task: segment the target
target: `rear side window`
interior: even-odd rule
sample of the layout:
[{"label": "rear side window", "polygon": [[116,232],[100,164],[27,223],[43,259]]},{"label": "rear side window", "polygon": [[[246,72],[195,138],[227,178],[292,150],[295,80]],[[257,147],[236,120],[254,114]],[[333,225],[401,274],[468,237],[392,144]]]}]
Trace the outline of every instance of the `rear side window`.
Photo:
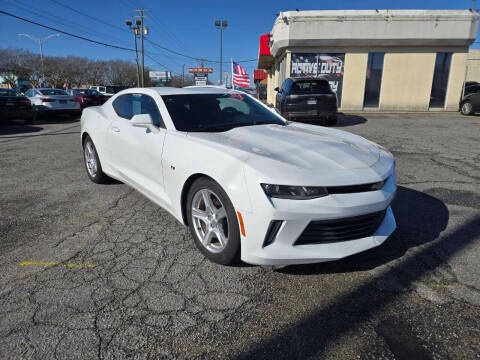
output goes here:
[{"label": "rear side window", "polygon": [[154,99],[148,95],[140,94],[126,94],[120,96],[113,101],[112,105],[117,115],[130,121],[134,115],[143,114],[150,114],[152,118],[154,126],[165,128],[165,126],[162,119],[158,108]]},{"label": "rear side window", "polygon": [[325,80],[307,80],[305,81],[296,81],[292,83],[291,89],[291,93],[312,93],[331,94],[330,84]]}]

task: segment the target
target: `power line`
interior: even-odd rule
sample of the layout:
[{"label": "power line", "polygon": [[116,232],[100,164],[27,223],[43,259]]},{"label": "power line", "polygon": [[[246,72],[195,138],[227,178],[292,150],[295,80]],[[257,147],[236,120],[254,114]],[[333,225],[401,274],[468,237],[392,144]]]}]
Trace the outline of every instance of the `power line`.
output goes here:
[{"label": "power line", "polygon": [[22,4],[21,0],[17,0],[18,3],[9,3],[8,1],[4,1],[4,2],[21,10],[26,11],[40,17],[44,18],[45,20],[60,24],[64,26],[71,26],[82,32],[95,36],[102,38],[108,39],[109,41],[113,41],[117,43],[122,43],[123,41],[111,36],[102,33],[84,29],[84,28],[72,22],[68,23],[68,24],[58,19],[58,16],[53,15],[32,6],[26,4]]},{"label": "power line", "polygon": [[[217,60],[211,60],[203,58],[199,58],[183,54],[165,47],[156,43],[149,39],[144,40],[155,46],[164,50],[183,57],[198,61],[202,61],[212,63],[221,63]],[[245,60],[241,60],[235,62],[239,63],[257,61],[257,59],[247,59]],[[224,61],[223,63],[227,64],[231,63],[229,61]]]},{"label": "power line", "polygon": [[68,9],[83,16],[91,19],[103,25],[106,25],[118,30],[120,30],[124,32],[130,32],[120,27],[106,22],[102,20],[78,10],[64,4],[56,0],[49,0],[52,2],[58,5]]},{"label": "power line", "polygon": [[118,49],[128,51],[134,51],[134,49],[118,46],[91,39],[78,35],[68,32],[46,25],[44,25],[34,21],[18,16],[2,10],[0,10],[0,14],[3,14],[35,25],[55,31],[76,38],[93,43],[104,46]]}]

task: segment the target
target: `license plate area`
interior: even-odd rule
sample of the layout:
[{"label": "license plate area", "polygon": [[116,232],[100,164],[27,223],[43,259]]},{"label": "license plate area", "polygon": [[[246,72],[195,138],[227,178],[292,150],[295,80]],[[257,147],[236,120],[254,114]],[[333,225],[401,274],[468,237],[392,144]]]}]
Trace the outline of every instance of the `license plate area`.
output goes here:
[{"label": "license plate area", "polygon": [[62,104],[66,104],[67,101],[65,100],[59,100],[59,103]]},{"label": "license plate area", "polygon": [[315,105],[317,104],[317,100],[315,99],[308,99],[307,102],[308,105]]},{"label": "license plate area", "polygon": [[7,100],[6,105],[7,106],[13,106],[16,104],[13,102],[8,102]]}]

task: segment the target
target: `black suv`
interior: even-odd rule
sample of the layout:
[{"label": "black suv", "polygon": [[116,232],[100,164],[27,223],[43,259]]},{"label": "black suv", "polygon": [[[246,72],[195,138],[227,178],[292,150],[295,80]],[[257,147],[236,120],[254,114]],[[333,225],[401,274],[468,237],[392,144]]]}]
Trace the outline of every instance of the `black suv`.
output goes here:
[{"label": "black suv", "polygon": [[475,113],[480,111],[480,84],[476,83],[470,83],[466,82],[465,84],[464,97],[460,100],[459,109],[463,115],[471,115]]},{"label": "black suv", "polygon": [[331,89],[328,80],[312,78],[287,78],[284,82],[281,88],[274,88],[277,92],[276,99],[276,107],[285,119],[294,121],[297,120],[322,120],[328,125],[335,125],[337,121],[337,100],[336,95]]}]

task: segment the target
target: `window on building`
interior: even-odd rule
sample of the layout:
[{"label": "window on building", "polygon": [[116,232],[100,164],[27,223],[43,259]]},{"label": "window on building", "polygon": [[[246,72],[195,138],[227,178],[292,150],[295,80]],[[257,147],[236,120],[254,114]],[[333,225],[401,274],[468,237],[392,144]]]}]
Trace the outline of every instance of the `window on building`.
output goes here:
[{"label": "window on building", "polygon": [[437,53],[436,57],[434,73],[432,85],[430,101],[429,108],[443,108],[445,105],[445,100],[448,83],[449,72],[450,68],[451,60],[451,53]]},{"label": "window on building", "polygon": [[379,105],[380,93],[384,59],[384,54],[385,53],[381,52],[368,53],[368,58],[367,67],[365,87],[364,98],[364,107],[378,107]]}]

